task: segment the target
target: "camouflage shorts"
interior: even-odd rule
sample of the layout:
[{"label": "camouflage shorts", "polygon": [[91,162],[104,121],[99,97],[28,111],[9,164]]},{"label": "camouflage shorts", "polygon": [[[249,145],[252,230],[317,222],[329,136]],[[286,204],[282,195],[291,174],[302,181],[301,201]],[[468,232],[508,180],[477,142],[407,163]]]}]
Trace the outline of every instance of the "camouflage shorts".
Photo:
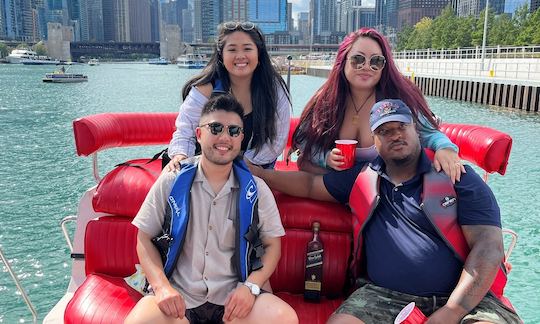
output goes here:
[{"label": "camouflage shorts", "polygon": [[[376,323],[393,323],[395,318],[404,307],[411,302],[415,302],[416,306],[427,316],[431,315],[435,311],[446,304],[448,297],[421,297],[397,292],[368,283],[351,294],[335,312],[337,314],[348,314],[356,317],[367,324]],[[495,298],[488,295],[480,302],[478,306],[462,319],[461,323],[467,323],[479,321],[485,321],[497,324],[522,323],[517,314],[504,306]]]}]

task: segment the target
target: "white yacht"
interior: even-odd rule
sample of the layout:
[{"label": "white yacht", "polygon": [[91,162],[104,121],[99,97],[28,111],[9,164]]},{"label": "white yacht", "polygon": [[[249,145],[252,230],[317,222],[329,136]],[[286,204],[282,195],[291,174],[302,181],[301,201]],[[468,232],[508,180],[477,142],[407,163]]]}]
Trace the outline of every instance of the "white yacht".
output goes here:
[{"label": "white yacht", "polygon": [[199,54],[184,54],[186,55],[182,55],[177,58],[177,65],[179,68],[196,69],[200,69],[204,68],[207,64],[208,60],[205,55]]},{"label": "white yacht", "polygon": [[89,60],[88,63],[89,66],[94,66],[99,65],[99,60],[95,58],[93,58]]},{"label": "white yacht", "polygon": [[32,59],[37,57],[37,53],[31,50],[27,49],[14,49],[6,58],[7,62],[9,63],[16,64],[20,64],[24,60]]}]

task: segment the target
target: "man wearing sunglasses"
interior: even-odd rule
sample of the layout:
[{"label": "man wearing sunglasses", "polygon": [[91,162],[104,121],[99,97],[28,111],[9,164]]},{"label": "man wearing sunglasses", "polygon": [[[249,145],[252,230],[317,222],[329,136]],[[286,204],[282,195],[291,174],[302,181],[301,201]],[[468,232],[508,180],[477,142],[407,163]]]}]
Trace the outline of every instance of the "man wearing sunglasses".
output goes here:
[{"label": "man wearing sunglasses", "polygon": [[137,249],[140,262],[153,293],[143,297],[128,316],[125,323],[217,323],[233,321],[237,323],[299,323],[296,314],[289,305],[274,295],[263,290],[280,259],[281,237],[285,234],[274,198],[267,185],[260,179],[252,176],[242,158],[238,157],[243,137],[243,108],[231,95],[222,95],[210,99],[203,108],[196,136],[202,151],[201,155],[183,161],[180,171],[162,173],[151,189],[133,223],[139,229]]}]

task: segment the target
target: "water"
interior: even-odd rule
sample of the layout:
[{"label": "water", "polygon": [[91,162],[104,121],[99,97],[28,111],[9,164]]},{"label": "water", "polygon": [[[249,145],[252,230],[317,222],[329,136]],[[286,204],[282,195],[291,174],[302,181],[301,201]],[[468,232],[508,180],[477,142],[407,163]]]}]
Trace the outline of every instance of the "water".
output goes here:
[{"label": "water", "polygon": [[[71,123],[76,117],[105,112],[151,111],[176,112],[180,102],[180,87],[194,71],[182,70],[174,66],[152,66],[144,64],[103,64],[94,67],[74,66],[71,71],[88,74],[89,82],[74,84],[45,84],[40,80],[52,67],[13,65],[0,65],[0,245],[36,307],[41,320],[65,292],[70,274],[69,250],[59,227],[60,220],[65,216],[75,214],[79,198],[85,190],[94,184],[91,172],[91,158],[78,158],[75,154]],[[536,145],[540,134],[540,116],[435,98],[430,98],[432,109],[446,121],[488,125],[510,134],[515,140],[506,176],[492,175],[489,181],[501,206],[504,226],[516,230],[521,237],[511,259],[514,268],[511,273],[507,293],[526,323],[540,323],[540,226],[537,220],[539,209],[540,152]],[[31,322],[31,317],[5,268],[0,265],[0,323]],[[294,114],[298,115],[309,98],[324,80],[320,78],[304,76],[291,76]],[[148,157],[160,149],[155,147],[108,150],[100,154],[99,161],[102,175],[120,161],[141,156]]]}]

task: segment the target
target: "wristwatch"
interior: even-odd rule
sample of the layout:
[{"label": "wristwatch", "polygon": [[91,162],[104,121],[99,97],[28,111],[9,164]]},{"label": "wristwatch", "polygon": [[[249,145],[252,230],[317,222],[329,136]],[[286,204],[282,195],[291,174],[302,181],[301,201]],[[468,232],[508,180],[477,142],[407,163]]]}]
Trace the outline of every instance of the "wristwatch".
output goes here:
[{"label": "wristwatch", "polygon": [[258,296],[260,293],[260,288],[257,284],[247,281],[246,280],[243,284],[248,287],[253,295]]}]

